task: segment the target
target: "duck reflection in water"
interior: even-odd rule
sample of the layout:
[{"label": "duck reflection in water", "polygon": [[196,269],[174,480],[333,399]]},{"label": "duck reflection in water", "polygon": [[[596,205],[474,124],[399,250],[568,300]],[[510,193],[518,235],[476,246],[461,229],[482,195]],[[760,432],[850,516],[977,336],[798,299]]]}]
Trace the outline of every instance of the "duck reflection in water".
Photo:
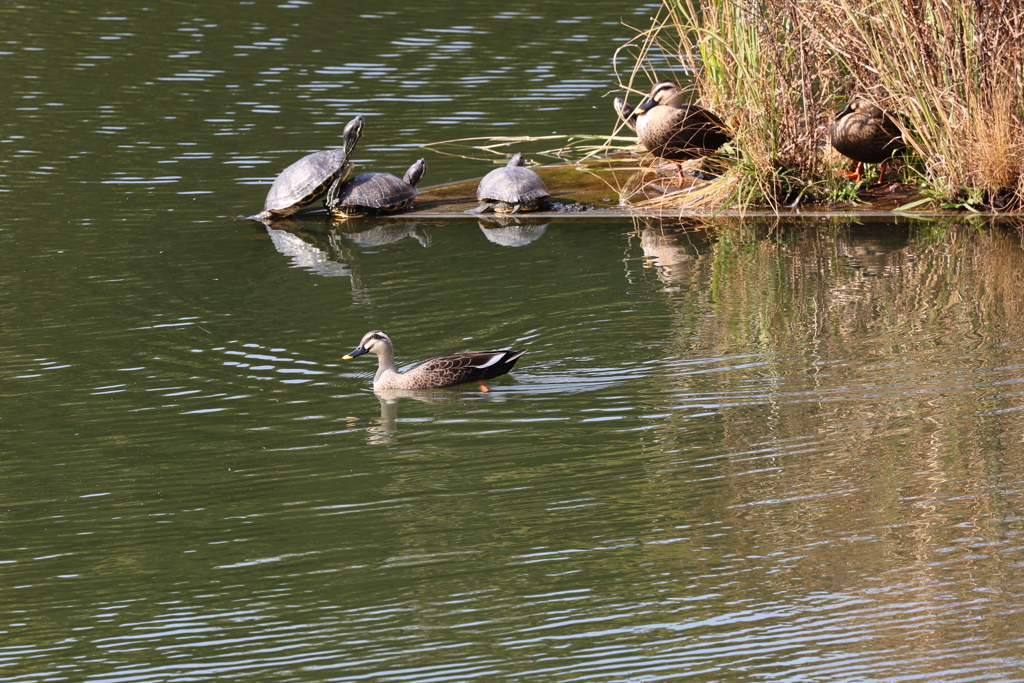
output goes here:
[{"label": "duck reflection in water", "polygon": [[851,270],[865,277],[882,277],[898,272],[905,259],[900,256],[894,257],[894,253],[905,249],[909,242],[909,229],[905,226],[895,226],[888,222],[873,226],[869,224],[858,226],[858,230],[842,233],[835,239],[839,253]]},{"label": "duck reflection in water", "polygon": [[[443,389],[411,390],[379,390],[374,392],[380,403],[380,417],[375,419],[373,424],[366,428],[368,443],[379,444],[391,443],[398,431],[399,421],[399,405],[402,400],[419,402],[425,404],[453,407],[466,401],[485,401],[490,402],[507,400],[500,392],[483,392],[454,389]],[[413,420],[418,424],[423,420],[420,416]]]},{"label": "duck reflection in water", "polygon": [[689,219],[673,219],[665,220],[654,218],[646,220],[640,234],[640,242],[644,257],[644,266],[655,270],[659,279],[667,285],[672,285],[665,291],[677,291],[679,284],[692,280],[694,276],[694,268],[701,255],[708,252],[713,242],[713,234],[711,227],[697,220]]}]

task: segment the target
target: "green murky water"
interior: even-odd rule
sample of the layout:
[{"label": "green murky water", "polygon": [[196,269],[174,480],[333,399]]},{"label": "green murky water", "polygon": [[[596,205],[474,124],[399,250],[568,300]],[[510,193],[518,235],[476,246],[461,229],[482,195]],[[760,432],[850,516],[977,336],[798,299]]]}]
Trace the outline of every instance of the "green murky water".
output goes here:
[{"label": "green murky water", "polygon": [[[424,153],[419,143],[461,137],[610,131],[613,51],[657,6],[627,7],[608,2],[500,7],[487,3],[350,6],[294,1],[282,3],[6,3],[0,7],[0,79],[5,95],[0,127],[0,533],[0,677],[7,681],[494,681],[1022,680],[1024,318],[1021,299],[1024,252],[1018,227],[984,222],[804,222],[563,220],[516,229],[483,229],[474,222],[354,223],[345,231],[281,232],[231,219],[259,208],[271,177],[302,153],[332,145],[348,117],[368,115],[359,167],[396,171]],[[373,360],[340,361],[366,330],[388,329],[401,362],[468,348],[525,347],[515,371],[481,394],[475,386],[383,402],[369,390]],[[429,153],[428,184],[482,175],[485,163]]]}]

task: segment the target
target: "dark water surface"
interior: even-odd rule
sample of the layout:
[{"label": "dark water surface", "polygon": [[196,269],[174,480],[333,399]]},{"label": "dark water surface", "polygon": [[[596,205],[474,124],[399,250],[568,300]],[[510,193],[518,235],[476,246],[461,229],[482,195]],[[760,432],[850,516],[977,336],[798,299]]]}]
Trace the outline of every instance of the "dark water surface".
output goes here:
[{"label": "dark water surface", "polygon": [[[481,175],[490,165],[422,150],[423,142],[470,136],[611,132],[612,51],[656,9],[601,2],[501,6],[483,2],[353,5],[293,1],[277,3],[6,3],[0,6],[0,204],[0,661],[3,681],[729,681],[1024,680],[1024,427],[1024,251],[1018,227],[983,221],[916,222],[563,220],[518,229],[484,230],[474,222],[353,223],[344,231],[282,232],[231,219],[259,208],[270,179],[301,153],[330,146],[352,114],[368,115],[359,166],[398,171],[427,155],[430,184]],[[373,359],[340,360],[374,326],[389,330],[401,361],[470,348],[525,348],[517,369],[482,393],[474,386],[411,396],[376,397],[370,390]]]}]

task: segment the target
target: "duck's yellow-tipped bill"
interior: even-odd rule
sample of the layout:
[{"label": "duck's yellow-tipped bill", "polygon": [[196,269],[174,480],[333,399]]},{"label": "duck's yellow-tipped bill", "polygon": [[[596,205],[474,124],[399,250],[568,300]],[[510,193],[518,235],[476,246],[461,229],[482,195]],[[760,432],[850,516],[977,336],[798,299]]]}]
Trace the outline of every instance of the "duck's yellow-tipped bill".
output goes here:
[{"label": "duck's yellow-tipped bill", "polygon": [[343,356],[343,360],[350,360],[356,357],[364,354],[368,352],[366,348],[362,346],[359,346],[348,354]]}]

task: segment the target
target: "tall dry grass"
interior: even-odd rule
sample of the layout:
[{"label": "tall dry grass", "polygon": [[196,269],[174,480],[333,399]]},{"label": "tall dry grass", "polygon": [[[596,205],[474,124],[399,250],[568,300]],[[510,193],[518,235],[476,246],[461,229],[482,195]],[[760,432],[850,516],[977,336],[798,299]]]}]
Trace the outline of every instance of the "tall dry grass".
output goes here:
[{"label": "tall dry grass", "polygon": [[[957,2],[949,0],[665,0],[665,9],[628,49],[637,61],[624,86],[639,91],[647,78],[664,77],[667,69],[687,73],[693,99],[721,113],[736,135],[717,201],[747,205],[761,203],[777,206],[802,199],[833,201],[847,198],[850,186],[836,177],[836,157],[825,141],[832,114],[854,96],[867,97],[897,117],[911,151],[903,180],[917,184],[938,205],[1017,210],[1024,206],[1024,0]],[[659,74],[651,65],[651,55],[668,60]]]}]

